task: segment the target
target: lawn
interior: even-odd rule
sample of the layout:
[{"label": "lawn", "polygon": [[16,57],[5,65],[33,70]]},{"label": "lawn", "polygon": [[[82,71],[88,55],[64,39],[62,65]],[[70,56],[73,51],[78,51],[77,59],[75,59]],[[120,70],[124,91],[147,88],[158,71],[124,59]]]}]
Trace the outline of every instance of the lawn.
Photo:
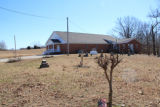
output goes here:
[{"label": "lawn", "polygon": [[[19,62],[11,63],[0,63],[0,106],[5,107],[37,107],[41,106],[50,107],[97,107],[97,102],[99,98],[108,98],[108,84],[106,80],[102,69],[97,65],[96,61],[95,56],[85,57],[84,60],[84,67],[80,68],[76,66],[80,63],[80,57],[76,55],[64,56],[66,55],[57,56],[50,58],[46,59],[50,66],[49,68],[39,69],[40,64],[42,59],[30,60],[24,60]],[[127,107],[152,107],[155,105],[160,106],[160,58],[152,56],[142,55],[133,55],[131,56],[123,55],[123,61],[116,67],[114,72],[113,89],[113,103],[116,107],[120,107],[119,105],[123,104]]]},{"label": "lawn", "polygon": [[[16,53],[17,51],[17,56],[28,56],[37,55],[41,55],[45,50],[45,48],[41,48],[43,49],[37,49],[23,50],[17,50]],[[15,57],[15,51],[14,50],[1,51],[0,49],[0,58],[8,58]]]}]

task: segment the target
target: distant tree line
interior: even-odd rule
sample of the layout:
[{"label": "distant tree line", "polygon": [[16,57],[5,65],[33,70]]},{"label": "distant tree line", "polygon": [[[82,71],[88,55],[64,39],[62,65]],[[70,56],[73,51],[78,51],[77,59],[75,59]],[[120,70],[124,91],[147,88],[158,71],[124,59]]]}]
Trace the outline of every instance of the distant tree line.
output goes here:
[{"label": "distant tree line", "polygon": [[142,48],[141,52],[149,55],[151,54],[155,55],[160,56],[160,11],[159,9],[155,9],[150,12],[148,16],[150,19],[151,20],[147,22],[143,22],[138,19],[134,17],[129,16],[121,18],[118,18],[116,24],[115,28],[113,29],[116,34],[122,38],[135,38],[142,44]]},{"label": "distant tree line", "polygon": [[6,43],[4,41],[0,41],[0,50],[6,50],[7,48]]},{"label": "distant tree line", "polygon": [[42,47],[35,45],[33,47],[29,46],[28,45],[26,49],[29,49],[27,50],[32,49],[40,49]]}]

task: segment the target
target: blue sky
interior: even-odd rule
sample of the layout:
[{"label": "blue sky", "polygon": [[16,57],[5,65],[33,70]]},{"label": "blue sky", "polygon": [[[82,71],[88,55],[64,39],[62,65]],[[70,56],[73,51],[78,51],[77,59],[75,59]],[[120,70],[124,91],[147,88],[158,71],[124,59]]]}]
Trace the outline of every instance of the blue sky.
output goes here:
[{"label": "blue sky", "polygon": [[112,34],[112,29],[114,28],[117,18],[127,16],[133,16],[143,21],[148,21],[147,15],[151,9],[155,9],[158,5],[158,0],[0,0],[0,7],[2,7],[19,11],[43,16],[50,17],[49,19],[45,19],[41,18],[22,15],[6,11],[0,9],[0,41],[5,41],[8,49],[14,48],[14,35],[16,35],[17,47],[20,48],[26,47],[29,45],[33,46],[35,44],[39,44],[44,45],[47,40],[53,31],[66,31],[66,17],[68,16],[70,20],[69,27],[69,31],[74,32],[90,33],[103,34]]}]

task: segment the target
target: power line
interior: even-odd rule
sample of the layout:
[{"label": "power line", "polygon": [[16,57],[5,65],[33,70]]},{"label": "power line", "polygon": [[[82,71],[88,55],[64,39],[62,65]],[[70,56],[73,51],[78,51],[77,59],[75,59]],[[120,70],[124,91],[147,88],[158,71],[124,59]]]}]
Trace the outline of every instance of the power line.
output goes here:
[{"label": "power line", "polygon": [[46,19],[52,19],[52,17],[49,17],[38,15],[33,14],[24,12],[11,9],[5,8],[0,6],[0,9],[3,10],[10,12],[19,14],[28,16],[41,18]]},{"label": "power line", "polygon": [[[27,16],[36,17],[46,19],[55,19],[57,18],[50,17],[39,15],[29,13],[15,10],[7,8],[0,6],[0,9],[3,10],[13,13],[14,13]],[[70,20],[68,20],[71,24],[80,29],[81,31],[86,32],[88,32],[80,26],[74,22]],[[59,18],[58,20],[60,20]]]},{"label": "power line", "polygon": [[69,20],[72,25],[74,25],[82,31],[86,33],[87,31],[80,26],[74,22],[70,20]]}]

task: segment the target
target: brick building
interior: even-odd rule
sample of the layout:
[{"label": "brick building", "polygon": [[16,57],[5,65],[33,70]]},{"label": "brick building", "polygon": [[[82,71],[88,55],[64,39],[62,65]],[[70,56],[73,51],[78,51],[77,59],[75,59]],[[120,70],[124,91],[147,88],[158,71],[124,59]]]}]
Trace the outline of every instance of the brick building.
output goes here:
[{"label": "brick building", "polygon": [[[109,52],[116,49],[117,50],[120,52],[127,53],[130,48],[130,51],[135,53],[139,53],[141,48],[141,44],[135,39],[134,38],[122,39],[117,39],[111,36],[106,35],[94,34],[81,33],[69,32],[69,52],[72,53],[77,53],[81,50],[86,51],[84,52],[89,52],[93,49],[95,49],[99,52],[101,52],[102,49],[104,53],[105,52]],[[63,54],[67,53],[67,32],[54,31],[49,38],[46,43],[46,49],[45,53],[50,53],[54,54],[55,53],[63,53]]]}]

